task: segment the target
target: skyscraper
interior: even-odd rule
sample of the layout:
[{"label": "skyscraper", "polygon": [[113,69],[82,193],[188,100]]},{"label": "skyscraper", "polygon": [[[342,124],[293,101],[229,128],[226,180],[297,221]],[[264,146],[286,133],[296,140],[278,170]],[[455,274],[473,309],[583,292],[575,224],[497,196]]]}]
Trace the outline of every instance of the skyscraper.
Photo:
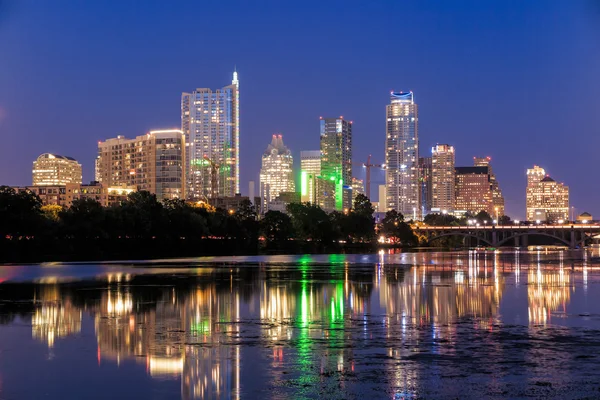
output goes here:
[{"label": "skyscraper", "polygon": [[180,198],[185,198],[185,140],[181,130],[159,130],[151,131],[144,135],[131,139],[120,136],[98,143],[97,177],[103,186],[128,188],[133,187],[156,194],[158,200]]},{"label": "skyscraper", "polygon": [[321,154],[320,150],[313,150],[309,151],[301,151],[301,202],[309,202],[313,204],[317,204],[316,193],[317,179],[320,175],[321,171]]},{"label": "skyscraper", "polygon": [[489,213],[495,218],[499,218],[499,217],[504,215],[505,211],[505,203],[504,198],[500,189],[498,180],[493,172],[491,164],[491,157],[474,157],[474,167],[487,167],[489,175],[492,193],[493,211]]},{"label": "skyscraper", "polygon": [[350,208],[352,203],[351,193],[352,175],[352,122],[341,118],[321,118],[320,123],[321,172],[321,177],[323,181],[323,190],[318,189],[323,198],[323,208],[341,210]]},{"label": "skyscraper", "polygon": [[46,153],[41,155],[33,162],[32,177],[32,182],[34,186],[49,185],[63,185],[71,183],[82,184],[82,166],[74,158],[53,154]]},{"label": "skyscraper", "polygon": [[386,106],[386,159],[387,209],[393,209],[405,215],[413,215],[419,204],[418,159],[418,108],[412,92],[406,93],[398,93],[392,92],[390,104]]},{"label": "skyscraper", "polygon": [[239,192],[239,141],[240,131],[239,108],[239,82],[237,72],[233,72],[232,84],[214,91],[207,88],[199,88],[191,93],[182,93],[181,109],[182,129],[185,135],[186,145],[186,157],[187,161],[186,176],[187,197],[193,199],[203,199],[219,196],[233,196]]},{"label": "skyscraper", "polygon": [[431,186],[432,194],[432,209],[439,211],[450,211],[454,210],[455,191],[455,156],[454,147],[446,144],[438,144],[432,148],[432,182]]},{"label": "skyscraper", "polygon": [[536,165],[531,169],[527,169],[527,185],[528,187],[538,182],[546,176],[546,173],[544,169]]},{"label": "skyscraper", "polygon": [[352,200],[354,201],[355,198],[360,194],[365,195],[364,181],[353,176],[352,181]]},{"label": "skyscraper", "polygon": [[557,182],[548,175],[544,176],[544,169],[534,165],[534,169],[527,169],[528,184],[526,190],[526,206],[527,218],[530,222],[538,220],[543,221],[556,222],[560,220],[568,220],[569,204],[569,188],[563,184]]},{"label": "skyscraper", "polygon": [[424,218],[431,211],[432,203],[432,157],[420,157],[418,165],[419,169],[419,183],[420,187],[419,200],[420,205],[419,208],[421,214],[421,218]]},{"label": "skyscraper", "polygon": [[273,135],[271,143],[268,146],[262,157],[262,167],[260,173],[260,184],[261,198],[263,203],[261,208],[265,212],[269,210],[269,203],[276,199],[282,192],[293,192],[295,188],[293,173],[293,160],[291,151],[283,144],[282,135]]},{"label": "skyscraper", "polygon": [[378,212],[385,212],[388,210],[387,203],[387,185],[383,184],[378,186],[378,203],[379,209],[378,207]]},{"label": "skyscraper", "polygon": [[494,207],[491,177],[488,166],[476,166],[472,167],[456,167],[456,189],[455,210],[468,212],[475,214],[484,211],[494,218],[497,218]]}]

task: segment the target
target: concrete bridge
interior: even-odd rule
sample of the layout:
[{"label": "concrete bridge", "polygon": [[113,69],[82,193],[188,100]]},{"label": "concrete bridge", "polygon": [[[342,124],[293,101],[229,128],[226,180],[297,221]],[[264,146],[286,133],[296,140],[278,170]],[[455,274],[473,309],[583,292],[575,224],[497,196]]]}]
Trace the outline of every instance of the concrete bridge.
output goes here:
[{"label": "concrete bridge", "polygon": [[453,226],[423,226],[415,227],[414,231],[418,235],[425,236],[428,243],[433,242],[438,239],[449,236],[459,236],[467,238],[474,238],[478,245],[486,245],[492,247],[500,247],[506,245],[512,241],[515,246],[527,246],[528,238],[532,236],[543,236],[551,238],[573,249],[584,245],[586,241],[599,234],[600,234],[600,225],[594,224],[544,225],[518,225],[513,225]]}]

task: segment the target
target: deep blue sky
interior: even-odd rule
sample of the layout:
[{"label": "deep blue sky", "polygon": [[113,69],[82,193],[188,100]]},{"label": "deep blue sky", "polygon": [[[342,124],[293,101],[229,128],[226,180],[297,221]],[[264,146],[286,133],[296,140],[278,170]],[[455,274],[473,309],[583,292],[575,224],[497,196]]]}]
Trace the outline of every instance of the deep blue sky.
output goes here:
[{"label": "deep blue sky", "polygon": [[[122,1],[0,1],[0,184],[30,185],[31,163],[40,153],[51,152],[76,157],[84,166],[84,180],[92,180],[97,141],[121,134],[132,137],[153,129],[180,126],[180,93],[199,87],[219,87],[229,84],[234,64],[239,72],[241,89],[241,188],[246,193],[248,180],[257,180],[261,156],[273,133],[280,132],[298,160],[300,149],[318,149],[318,116],[343,116],[354,121],[354,160],[361,161],[372,153],[375,161],[383,162],[386,106],[390,90],[413,90],[420,109],[420,153],[428,155],[435,142],[455,145],[458,165],[470,165],[474,155],[490,155],[505,196],[508,215],[523,217],[525,198],[525,169],[537,163],[556,179],[571,186],[571,199],[578,212],[586,210],[600,217],[600,191],[596,176],[600,145],[600,6],[595,0],[499,1],[198,1],[190,2]],[[383,182],[383,172],[373,173],[373,183]],[[358,167],[354,175],[365,176]]]}]

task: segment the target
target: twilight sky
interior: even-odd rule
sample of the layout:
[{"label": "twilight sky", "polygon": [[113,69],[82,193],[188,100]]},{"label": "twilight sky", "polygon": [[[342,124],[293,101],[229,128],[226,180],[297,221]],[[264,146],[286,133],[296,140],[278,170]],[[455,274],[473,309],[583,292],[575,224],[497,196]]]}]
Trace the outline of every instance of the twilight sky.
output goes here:
[{"label": "twilight sky", "polygon": [[[354,158],[358,163],[372,153],[374,161],[384,162],[385,110],[390,91],[413,90],[419,107],[421,154],[429,155],[432,144],[447,143],[456,146],[457,166],[471,165],[473,155],[490,156],[506,200],[507,214],[522,219],[525,205],[525,169],[537,163],[556,179],[571,186],[571,204],[600,218],[600,191],[596,175],[600,145],[600,0],[492,1],[322,1],[125,1],[0,0],[0,184],[31,185],[31,163],[40,153],[51,152],[74,157],[84,165],[84,181],[92,180],[97,141],[121,134],[131,138],[152,129],[180,127],[180,93],[199,87],[217,88],[229,84],[234,65],[239,73],[241,93],[241,188],[247,194],[248,180],[258,180],[261,156],[273,133],[280,133],[298,161],[300,150],[318,149],[319,116],[343,116],[354,121]],[[373,200],[377,200],[376,185],[383,182],[383,172],[373,172]],[[364,172],[357,166],[355,176],[364,177]]]}]

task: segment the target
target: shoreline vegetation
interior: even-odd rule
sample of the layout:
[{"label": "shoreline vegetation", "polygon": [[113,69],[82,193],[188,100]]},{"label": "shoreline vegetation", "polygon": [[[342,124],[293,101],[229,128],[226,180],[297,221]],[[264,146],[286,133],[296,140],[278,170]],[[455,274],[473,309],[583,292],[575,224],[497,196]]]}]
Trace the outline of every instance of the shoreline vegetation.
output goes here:
[{"label": "shoreline vegetation", "polygon": [[[404,216],[394,210],[388,211],[382,221],[376,225],[373,217],[374,207],[365,195],[356,196],[352,208],[343,212],[335,211],[327,213],[317,205],[306,203],[292,203],[287,206],[287,212],[269,211],[259,219],[254,205],[247,200],[234,210],[217,209],[203,202],[194,203],[176,199],[159,202],[154,194],[144,191],[130,193],[126,201],[112,207],[104,207],[94,199],[77,199],[68,209],[57,205],[44,205],[36,194],[28,191],[18,192],[7,186],[0,186],[0,263],[26,263],[60,261],[99,261],[217,256],[265,255],[276,254],[371,253],[381,248],[396,248],[420,251],[424,249],[454,249],[467,247],[463,238],[443,237],[430,247],[424,238],[417,237],[412,227],[413,221],[405,221]],[[467,218],[458,219],[449,215],[429,214],[423,219],[425,225],[466,225]],[[475,216],[466,216],[483,221],[491,217],[483,211]],[[511,220],[504,216],[504,224]]]},{"label": "shoreline vegetation", "polygon": [[409,224],[400,213],[390,211],[376,233],[373,216],[374,208],[366,196],[357,195],[352,209],[345,212],[326,212],[318,206],[306,203],[288,205],[287,212],[269,211],[259,220],[253,205],[248,201],[244,202],[235,210],[216,209],[204,203],[192,203],[177,199],[159,202],[154,194],[145,191],[133,192],[119,206],[103,207],[93,199],[75,200],[69,209],[54,205],[43,205],[38,196],[31,192],[17,192],[8,186],[0,186],[0,263],[62,261],[83,261],[237,255],[322,253],[331,252],[373,252],[376,248],[378,235],[384,235],[396,247],[412,247],[419,243]]}]

